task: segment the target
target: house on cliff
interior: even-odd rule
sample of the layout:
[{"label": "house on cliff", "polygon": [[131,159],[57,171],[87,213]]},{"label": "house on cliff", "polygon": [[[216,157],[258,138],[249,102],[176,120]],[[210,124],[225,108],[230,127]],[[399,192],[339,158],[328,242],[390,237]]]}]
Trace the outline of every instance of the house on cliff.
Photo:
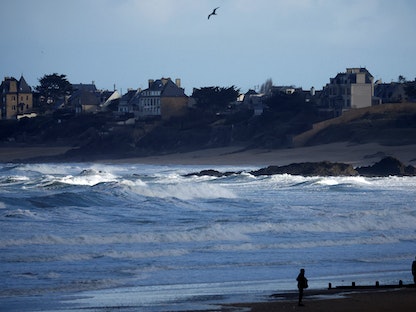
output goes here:
[{"label": "house on cliff", "polygon": [[413,82],[407,82],[403,83],[399,82],[383,83],[378,81],[375,85],[375,96],[379,98],[383,104],[388,103],[416,102],[416,97],[408,94],[406,88]]},{"label": "house on cliff", "polygon": [[107,108],[109,106],[115,101],[117,101],[121,97],[117,91],[99,90],[96,87],[94,83],[90,84],[72,84],[72,88],[73,92],[67,100],[66,106],[73,109],[77,113],[92,113],[100,111]]},{"label": "house on cliff", "polygon": [[374,78],[366,68],[347,68],[346,72],[337,74],[334,78],[330,78],[330,83],[325,86],[323,90],[321,99],[323,107],[326,107],[327,110],[333,111],[335,117],[340,116],[345,111],[356,108],[360,108],[372,106],[374,94]]},{"label": "house on cliff", "polygon": [[265,106],[264,101],[265,94],[263,93],[258,93],[254,90],[251,89],[243,95],[240,101],[241,101],[242,105],[248,109],[252,109],[254,113],[254,116],[258,116],[262,114]]},{"label": "house on cliff", "polygon": [[123,94],[120,99],[118,107],[118,113],[121,114],[133,113],[135,109],[135,104],[139,98],[141,90],[140,89],[134,90],[136,89],[128,89],[127,93]]},{"label": "house on cliff", "polygon": [[188,98],[180,84],[180,79],[176,79],[174,83],[170,78],[160,78],[162,79],[155,80],[149,79],[148,84],[148,88],[135,95],[132,99],[135,107],[134,113],[138,119],[143,119],[155,117],[159,117],[163,119],[169,119],[170,117],[182,115],[186,112],[188,102]]},{"label": "house on cliff", "polygon": [[31,88],[27,83],[22,75],[20,79],[18,80],[12,77],[5,77],[0,87],[1,94],[0,99],[1,119],[14,119],[27,114],[31,114],[33,111],[33,96]]}]

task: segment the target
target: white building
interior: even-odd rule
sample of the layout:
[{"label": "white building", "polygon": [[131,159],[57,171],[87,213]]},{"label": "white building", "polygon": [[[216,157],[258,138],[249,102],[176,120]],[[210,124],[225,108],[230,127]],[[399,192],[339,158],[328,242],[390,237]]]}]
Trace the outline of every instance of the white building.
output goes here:
[{"label": "white building", "polygon": [[350,109],[368,107],[372,105],[372,101],[374,94],[374,78],[366,68],[347,68],[345,73],[339,73],[335,78],[331,78],[329,83],[324,89],[325,100],[330,108],[335,110],[337,116],[343,113],[342,112]]}]

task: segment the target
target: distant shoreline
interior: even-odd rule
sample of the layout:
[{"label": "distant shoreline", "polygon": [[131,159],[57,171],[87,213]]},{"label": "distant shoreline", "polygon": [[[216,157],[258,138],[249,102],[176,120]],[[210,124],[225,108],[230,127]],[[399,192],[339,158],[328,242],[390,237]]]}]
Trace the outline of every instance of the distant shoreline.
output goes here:
[{"label": "distant shoreline", "polygon": [[[89,159],[88,155],[83,155],[82,160],[70,159],[65,162],[87,162],[121,164],[142,164],[165,165],[196,165],[207,166],[211,165],[230,166],[253,166],[286,165],[294,163],[327,161],[345,163],[355,166],[371,165],[387,156],[395,157],[406,165],[416,165],[416,145],[385,146],[376,143],[356,144],[341,142],[314,146],[280,149],[244,149],[240,146],[206,149],[183,153],[176,153],[143,157],[124,158],[121,156],[103,157],[99,161],[93,158]],[[58,162],[62,162],[61,156],[72,147],[65,146],[42,146],[8,145],[2,144],[0,148],[0,163],[54,162],[54,155]],[[42,157],[48,157],[47,161],[42,161]]]}]

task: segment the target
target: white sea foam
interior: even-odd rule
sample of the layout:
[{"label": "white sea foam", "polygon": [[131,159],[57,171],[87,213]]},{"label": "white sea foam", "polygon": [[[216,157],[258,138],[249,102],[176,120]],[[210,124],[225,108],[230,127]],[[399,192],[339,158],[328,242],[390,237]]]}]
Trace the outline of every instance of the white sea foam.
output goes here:
[{"label": "white sea foam", "polygon": [[104,254],[104,256],[116,259],[136,259],[149,258],[170,257],[182,256],[190,253],[188,250],[182,249],[172,249],[156,250],[158,249],[150,251],[111,251]]},{"label": "white sea foam", "polygon": [[14,176],[8,176],[1,179],[3,182],[8,183],[25,182],[29,180],[30,180],[30,178],[26,176],[22,175],[24,176],[16,175],[12,175]]},{"label": "white sea foam", "polygon": [[4,213],[3,216],[7,218],[26,218],[37,219],[41,219],[37,214],[28,209],[18,209],[14,210],[11,210]]},{"label": "white sea foam", "polygon": [[[346,219],[335,224],[325,221],[316,221],[308,223],[299,222],[290,224],[284,224],[267,222],[263,223],[219,224],[214,224],[210,226],[201,228],[197,228],[185,231],[167,231],[155,233],[117,234],[107,235],[86,235],[70,237],[64,237],[56,235],[39,235],[24,239],[4,239],[0,240],[0,247],[34,245],[97,245],[120,244],[155,243],[178,243],[212,241],[242,241],[251,244],[252,239],[252,235],[257,235],[261,233],[269,233],[275,235],[279,234],[302,233],[363,233],[369,231],[377,231],[381,233],[392,230],[402,229],[413,229],[416,222],[416,217],[402,216],[383,221],[369,221],[362,218],[353,221]],[[360,235],[356,242],[376,244],[396,242],[403,239],[410,240],[416,238],[413,236],[404,236],[396,235],[384,236],[383,234],[369,238],[364,238]],[[336,241],[328,240],[321,240],[314,242],[302,241],[298,247],[317,246],[336,246],[348,243],[338,239]],[[27,215],[32,216],[32,212],[18,210],[14,216]],[[286,245],[283,243],[279,245],[282,248],[294,247],[297,243],[291,242]],[[347,241],[356,244],[354,240]]]},{"label": "white sea foam", "polygon": [[223,186],[201,182],[197,183],[182,183],[178,184],[172,183],[146,183],[140,180],[133,182],[126,182],[124,179],[123,184],[129,186],[130,190],[140,195],[144,196],[162,198],[177,198],[183,200],[190,200],[198,198],[236,198],[236,195],[230,190]]},{"label": "white sea foam", "polygon": [[371,185],[372,183],[370,180],[364,177],[358,176],[360,177],[323,177],[318,179],[317,184],[332,186],[335,185],[339,185],[343,184],[359,186],[366,185]]},{"label": "white sea foam", "polygon": [[111,182],[115,182],[117,181],[117,177],[109,173],[97,172],[93,171],[93,172],[82,173],[81,175],[75,176],[69,175],[64,177],[60,179],[60,182],[68,184],[77,185],[83,185],[92,186],[96,185],[100,183]]},{"label": "white sea foam", "polygon": [[162,250],[156,249],[148,251],[129,251],[121,250],[101,251],[78,253],[45,254],[39,255],[30,255],[25,258],[16,259],[10,258],[9,261],[30,263],[33,262],[41,262],[39,263],[61,261],[72,262],[87,261],[95,259],[99,259],[105,257],[116,259],[141,259],[150,258],[173,257],[187,255],[189,251],[182,249],[164,249]]},{"label": "white sea foam", "polygon": [[214,241],[227,241],[248,240],[248,236],[232,227],[216,224],[213,225],[205,228],[185,231],[166,231],[158,233],[117,234],[107,235],[85,235],[70,237],[64,237],[56,235],[37,235],[29,238],[15,239],[0,239],[0,247],[34,245],[95,245],[145,243],[168,243],[191,242]]}]

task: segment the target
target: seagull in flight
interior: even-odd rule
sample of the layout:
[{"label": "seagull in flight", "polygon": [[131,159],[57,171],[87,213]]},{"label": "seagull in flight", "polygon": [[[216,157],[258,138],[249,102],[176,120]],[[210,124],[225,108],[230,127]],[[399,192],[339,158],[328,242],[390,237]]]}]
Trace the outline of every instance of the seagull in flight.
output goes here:
[{"label": "seagull in flight", "polygon": [[208,19],[213,15],[217,15],[216,12],[216,10],[220,7],[215,8],[213,11],[211,11],[213,12],[208,15]]}]

